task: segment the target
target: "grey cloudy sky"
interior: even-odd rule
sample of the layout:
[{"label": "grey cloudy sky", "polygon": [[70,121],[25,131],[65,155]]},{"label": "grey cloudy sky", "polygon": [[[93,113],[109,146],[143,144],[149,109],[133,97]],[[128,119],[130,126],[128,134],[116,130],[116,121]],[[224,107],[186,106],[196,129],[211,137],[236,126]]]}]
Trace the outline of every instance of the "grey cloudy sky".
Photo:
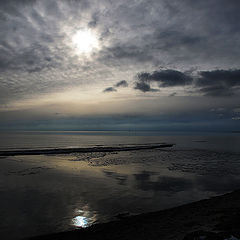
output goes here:
[{"label": "grey cloudy sky", "polygon": [[[34,129],[54,128],[59,129],[105,129],[107,125],[114,129],[128,129],[132,127],[136,129],[166,129],[187,129],[187,125],[194,129],[215,126],[232,130],[239,129],[240,64],[240,1],[236,0],[171,0],[121,0],[117,1],[109,0],[61,0],[57,1],[49,0],[12,0],[6,1],[0,0],[0,99],[1,129],[30,126]],[[90,33],[96,44],[86,51],[81,51],[82,37],[81,33]],[[87,38],[87,43],[92,40]]]}]

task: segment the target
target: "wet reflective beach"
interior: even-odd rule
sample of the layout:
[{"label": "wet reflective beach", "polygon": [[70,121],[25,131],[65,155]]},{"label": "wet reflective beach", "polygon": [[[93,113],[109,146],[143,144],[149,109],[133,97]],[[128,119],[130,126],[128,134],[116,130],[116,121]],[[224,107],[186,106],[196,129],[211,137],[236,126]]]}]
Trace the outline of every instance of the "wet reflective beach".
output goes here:
[{"label": "wet reflective beach", "polygon": [[[219,145],[214,145],[209,137],[203,137],[213,148],[200,147],[207,143],[198,137],[193,137],[188,141],[192,143],[191,147],[186,141],[178,144],[174,148],[166,149],[155,149],[123,152],[97,153],[79,153],[60,155],[12,156],[0,158],[0,182],[1,204],[0,215],[1,221],[0,232],[3,239],[13,239],[75,229],[88,226],[95,223],[109,221],[120,217],[168,208],[212,196],[218,195],[239,188],[240,184],[240,155],[236,150],[235,145],[238,140],[235,136],[222,151]],[[164,137],[159,137],[159,142],[164,142]],[[152,138],[152,142],[156,142],[156,138]],[[233,146],[232,152],[229,146]]]}]

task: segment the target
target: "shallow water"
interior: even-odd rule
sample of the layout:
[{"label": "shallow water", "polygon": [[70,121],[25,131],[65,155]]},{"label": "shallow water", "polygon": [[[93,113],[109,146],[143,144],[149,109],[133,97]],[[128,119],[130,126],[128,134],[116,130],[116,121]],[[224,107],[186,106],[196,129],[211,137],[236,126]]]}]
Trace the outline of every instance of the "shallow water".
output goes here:
[{"label": "shallow water", "polygon": [[234,151],[239,152],[240,150],[239,146],[240,138],[240,134],[234,133],[217,134],[207,133],[190,133],[172,132],[168,133],[164,132],[148,132],[108,131],[60,131],[45,131],[40,132],[4,132],[0,133],[0,151],[5,150],[13,150],[20,149],[20,150],[29,149],[58,148],[90,147],[101,146],[116,146],[128,144],[149,144],[166,142],[171,143],[176,143],[176,148],[181,149],[204,149],[226,151]]},{"label": "shallow water", "polygon": [[24,237],[74,229],[78,227],[85,227],[95,223],[117,219],[118,213],[133,214],[158,210],[179,205],[230,191],[240,187],[240,155],[238,147],[240,142],[239,136],[128,136],[98,135],[64,134],[42,133],[42,138],[39,134],[26,133],[27,137],[12,139],[13,145],[9,144],[11,140],[1,145],[2,149],[10,147],[21,149],[26,147],[31,141],[30,149],[47,147],[72,147],[74,142],[76,147],[86,146],[130,144],[140,144],[166,142],[173,142],[177,144],[173,149],[166,149],[144,150],[127,152],[97,153],[83,153],[63,155],[51,155],[0,157],[0,201],[1,205],[0,212],[0,236],[4,239],[19,239]]}]

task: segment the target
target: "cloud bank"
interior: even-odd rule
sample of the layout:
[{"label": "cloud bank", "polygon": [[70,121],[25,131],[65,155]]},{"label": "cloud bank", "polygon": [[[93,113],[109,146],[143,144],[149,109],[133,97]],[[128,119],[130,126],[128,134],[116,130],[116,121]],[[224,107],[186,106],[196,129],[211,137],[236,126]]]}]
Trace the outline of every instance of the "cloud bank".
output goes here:
[{"label": "cloud bank", "polygon": [[232,70],[226,70],[199,71],[191,74],[170,69],[168,70],[163,70],[155,71],[151,73],[146,72],[138,73],[136,77],[137,79],[136,83],[134,88],[144,92],[154,91],[158,91],[158,89],[152,89],[150,85],[153,83],[157,83],[159,88],[173,87],[180,86],[187,86],[191,85],[195,90],[197,92],[201,93],[206,96],[220,97],[225,96],[231,96],[239,93],[240,87],[240,69]]}]

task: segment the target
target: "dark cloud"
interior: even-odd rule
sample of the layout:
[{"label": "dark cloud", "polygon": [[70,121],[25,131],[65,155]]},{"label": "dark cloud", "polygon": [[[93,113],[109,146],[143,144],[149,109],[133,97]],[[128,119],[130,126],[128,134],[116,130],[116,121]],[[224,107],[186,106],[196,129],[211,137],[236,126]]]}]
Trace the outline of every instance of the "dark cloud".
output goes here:
[{"label": "dark cloud", "polygon": [[[171,70],[165,70],[155,71],[152,73],[144,72],[137,74],[137,81],[134,88],[145,92],[156,90],[151,88],[151,83],[157,83],[160,88],[191,85],[195,90],[197,92],[207,96],[219,97],[226,96],[231,96],[235,94],[239,91],[240,87],[240,69],[232,70],[222,70],[202,71],[186,73],[170,69]],[[177,95],[174,93],[169,96]],[[197,73],[197,77],[193,75]]]},{"label": "dark cloud", "polygon": [[177,95],[177,94],[178,93],[174,92],[170,94],[169,93],[169,97],[173,97]]},{"label": "dark cloud", "polygon": [[135,84],[135,89],[141,90],[143,92],[153,91],[157,91],[157,89],[152,89],[150,85],[152,84],[150,83],[157,83],[159,87],[169,87],[182,86],[189,85],[192,83],[193,79],[192,77],[182,72],[176,70],[170,69],[166,70],[162,70],[151,72],[153,73],[144,72],[137,74],[137,81]]},{"label": "dark cloud", "polygon": [[109,87],[103,90],[103,92],[117,92],[117,89],[115,88],[124,87],[128,87],[128,84],[126,80],[122,80],[118,82],[113,86],[115,87]]},{"label": "dark cloud", "polygon": [[155,92],[159,91],[158,89],[154,89],[150,87],[150,84],[143,81],[139,81],[141,82],[136,82],[134,89],[141,90],[139,91],[146,92]]},{"label": "dark cloud", "polygon": [[196,86],[200,88],[200,91],[204,93],[205,95],[216,96],[229,96],[233,95],[240,86],[240,71],[239,69],[237,70],[223,70],[203,71],[199,72],[199,77],[196,82]]},{"label": "dark cloud", "polygon": [[189,76],[184,73],[175,70],[169,69],[170,70],[165,70],[155,71],[152,73],[146,73],[148,72],[141,73],[137,75],[138,80],[142,82],[157,82],[160,87],[167,87],[182,86],[191,84],[192,80],[193,80],[192,77]]},{"label": "dark cloud", "polygon": [[203,86],[222,85],[228,87],[232,87],[240,85],[240,71],[239,69],[237,70],[219,70],[207,71],[203,71],[199,72],[200,76],[200,77],[197,82],[198,87],[199,86]]},{"label": "dark cloud", "polygon": [[116,92],[117,90],[116,89],[112,87],[109,87],[105,89],[102,91],[106,93],[107,92]]},{"label": "dark cloud", "polygon": [[115,84],[115,87],[128,87],[128,84],[126,80],[121,80],[123,81],[119,81],[119,82]]}]

